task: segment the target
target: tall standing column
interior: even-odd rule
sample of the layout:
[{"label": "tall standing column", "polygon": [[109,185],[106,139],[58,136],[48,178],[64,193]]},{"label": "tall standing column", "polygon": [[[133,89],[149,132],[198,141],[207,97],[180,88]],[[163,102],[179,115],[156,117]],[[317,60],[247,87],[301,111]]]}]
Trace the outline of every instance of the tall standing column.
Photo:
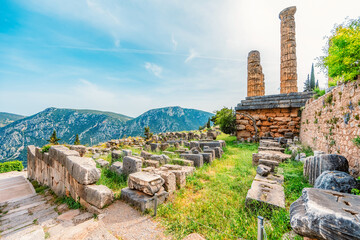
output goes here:
[{"label": "tall standing column", "polygon": [[260,52],[255,50],[248,53],[248,69],[247,90],[247,95],[248,97],[255,96],[265,96],[265,92],[264,75],[262,71],[262,67],[260,63]]},{"label": "tall standing column", "polygon": [[294,6],[285,9],[280,12],[279,17],[281,21],[281,79],[280,93],[289,93],[298,91],[297,86],[297,66],[296,51],[295,28],[295,22],[294,15],[296,11],[296,7]]}]

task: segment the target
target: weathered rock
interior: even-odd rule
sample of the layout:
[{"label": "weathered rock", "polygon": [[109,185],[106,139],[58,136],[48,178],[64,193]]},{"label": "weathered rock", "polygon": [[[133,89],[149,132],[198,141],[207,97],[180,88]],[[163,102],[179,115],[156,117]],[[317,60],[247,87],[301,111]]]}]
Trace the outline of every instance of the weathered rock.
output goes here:
[{"label": "weathered rock", "polygon": [[180,154],[180,157],[186,159],[186,160],[190,160],[194,162],[194,165],[195,167],[199,167],[203,166],[203,156],[199,154]]},{"label": "weathered rock", "polygon": [[271,172],[273,172],[275,168],[276,167],[280,164],[276,161],[274,161],[266,159],[260,159],[259,162],[260,165],[264,165],[269,167],[271,168]]},{"label": "weathered rock", "polygon": [[223,153],[223,151],[221,147],[216,147],[214,148],[213,148],[215,152],[215,157],[217,158],[221,158]]},{"label": "weathered rock", "polygon": [[151,150],[151,151],[156,152],[159,150],[159,145],[161,144],[156,143],[152,143],[150,144]]},{"label": "weathered rock", "polygon": [[184,166],[183,165],[182,170],[185,174],[187,176],[192,175],[195,171],[195,167],[191,166]]},{"label": "weathered rock", "polygon": [[115,150],[113,151],[112,151],[111,155],[113,160],[117,160],[122,158],[123,156],[123,152],[120,150]]},{"label": "weathered rock", "polygon": [[87,150],[85,146],[81,145],[71,145],[70,148],[70,150],[74,150],[78,152],[81,157],[83,157],[85,155],[86,151]]},{"label": "weathered rock", "polygon": [[189,160],[179,159],[172,159],[171,162],[178,165],[185,166],[194,166],[194,162]]},{"label": "weathered rock", "polygon": [[212,157],[212,158],[214,161],[216,157],[215,150],[208,147],[204,147],[203,152],[206,153],[211,153]]},{"label": "weathered rock", "polygon": [[[131,188],[123,188],[121,191],[121,199],[137,208],[142,212],[143,212],[147,209],[152,209],[154,208],[155,196],[150,196],[139,191],[130,189]],[[157,200],[158,204],[162,204],[167,198],[169,194],[165,191],[161,191],[163,192],[157,194]]]},{"label": "weathered rock", "polygon": [[145,172],[137,172],[129,175],[128,181],[128,185],[130,189],[135,189],[145,193],[145,194],[152,196],[160,190],[162,186],[165,182],[160,176],[160,175],[153,174]]},{"label": "weathered rock", "polygon": [[163,184],[165,191],[166,191],[170,194],[171,194],[176,191],[176,177],[174,173],[166,171],[158,171],[157,174],[158,174],[164,179],[165,183]]},{"label": "weathered rock", "polygon": [[160,145],[160,149],[161,151],[165,151],[166,149],[170,147],[171,146],[167,143],[161,143]]},{"label": "weathered rock", "polygon": [[160,167],[160,165],[159,161],[149,160],[145,160],[144,163],[147,167],[151,167],[158,168]]},{"label": "weathered rock", "polygon": [[103,208],[103,207],[112,203],[114,196],[112,191],[107,187],[103,185],[87,185],[85,188],[85,200],[89,203],[93,205],[98,208]]},{"label": "weathered rock", "polygon": [[258,165],[259,163],[259,159],[266,159],[275,161],[279,162],[279,163],[291,158],[291,155],[285,154],[281,152],[273,151],[261,151],[258,153],[253,153],[253,157],[252,161],[253,165]]},{"label": "weathered rock", "polygon": [[101,174],[100,170],[96,168],[96,163],[90,158],[85,158],[74,156],[68,156],[66,159],[66,167],[68,171],[75,180],[81,184],[87,185],[88,184],[92,184],[96,182],[100,179]]},{"label": "weathered rock", "polygon": [[121,162],[114,162],[110,167],[110,171],[114,172],[119,175],[121,175],[123,172],[123,163]]},{"label": "weathered rock", "polygon": [[132,173],[138,172],[141,171],[142,164],[142,160],[133,156],[125,156],[123,160],[123,174],[128,175]]},{"label": "weathered rock", "polygon": [[176,180],[176,184],[179,189],[185,187],[186,183],[186,175],[185,171],[181,170],[169,170],[169,172],[173,172],[171,173],[175,174]]},{"label": "weathered rock", "polygon": [[144,151],[141,151],[141,152],[140,156],[144,158],[145,160],[149,160],[151,158],[152,154],[148,152]]},{"label": "weathered rock", "polygon": [[360,239],[360,224],[359,220],[360,208],[360,196],[343,193],[327,190],[311,188],[304,188],[301,197],[290,206],[290,222],[291,226],[296,233],[302,236],[321,240],[330,239],[349,240]]},{"label": "weathered rock", "polygon": [[92,158],[94,159],[98,159],[100,156],[100,154],[98,153],[94,153],[96,154],[93,154]]},{"label": "weathered rock", "polygon": [[261,164],[259,165],[258,166],[256,172],[261,176],[265,176],[269,175],[269,174],[271,171],[271,167],[269,167]]},{"label": "weathered rock", "polygon": [[150,158],[150,160],[157,161],[161,164],[166,164],[169,160],[170,158],[164,154],[160,155],[152,155]]},{"label": "weathered rock", "polygon": [[96,162],[99,166],[100,164],[100,167],[104,168],[109,166],[109,162],[104,160],[105,159],[99,159],[97,160],[96,161]]},{"label": "weathered rock", "polygon": [[203,161],[206,163],[210,163],[208,164],[212,163],[213,159],[213,157],[212,153],[201,153],[199,154],[203,156]]},{"label": "weathered rock", "polygon": [[323,155],[309,157],[305,159],[303,171],[304,177],[308,178],[310,184],[314,185],[316,178],[321,175],[322,172],[327,171],[331,171],[336,170],[348,173],[349,166],[346,158],[340,155],[334,154],[321,154]]},{"label": "weathered rock", "polygon": [[122,150],[124,158],[126,156],[132,156],[132,151],[129,149],[124,149]]},{"label": "weathered rock", "polygon": [[351,193],[351,190],[354,188],[358,189],[360,185],[354,177],[347,173],[339,171],[325,171],[316,179],[315,183],[314,188],[316,188],[335,191],[343,193]]}]

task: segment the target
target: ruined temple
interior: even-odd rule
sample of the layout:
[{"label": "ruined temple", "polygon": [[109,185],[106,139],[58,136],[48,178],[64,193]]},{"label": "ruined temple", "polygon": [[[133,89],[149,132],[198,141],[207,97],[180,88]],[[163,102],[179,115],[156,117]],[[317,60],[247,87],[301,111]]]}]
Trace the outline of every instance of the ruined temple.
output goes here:
[{"label": "ruined temple", "polygon": [[248,69],[247,88],[247,95],[248,97],[255,96],[261,96],[265,95],[265,90],[264,75],[262,71],[262,67],[260,63],[260,55],[259,51],[254,50],[248,53],[248,66],[247,71]]},{"label": "ruined temple", "polygon": [[281,56],[280,79],[281,83],[280,89],[280,93],[290,93],[298,91],[297,86],[297,65],[296,50],[295,27],[295,20],[294,15],[296,11],[296,7],[294,6],[285,9],[279,13],[279,17],[281,21]]}]

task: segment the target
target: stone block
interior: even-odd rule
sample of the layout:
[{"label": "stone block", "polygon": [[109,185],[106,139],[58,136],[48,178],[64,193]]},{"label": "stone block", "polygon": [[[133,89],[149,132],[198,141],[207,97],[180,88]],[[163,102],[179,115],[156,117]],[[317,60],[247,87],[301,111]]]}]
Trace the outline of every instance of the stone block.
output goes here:
[{"label": "stone block", "polygon": [[211,153],[212,155],[212,156],[213,161],[216,157],[215,150],[211,148],[207,147],[208,148],[204,147],[203,152],[206,153]]},{"label": "stone block", "polygon": [[132,156],[132,151],[128,149],[124,149],[122,150],[124,158],[126,156]]},{"label": "stone block", "polygon": [[113,162],[111,166],[110,167],[110,171],[114,172],[119,175],[123,174],[123,163],[118,161],[117,162]]},{"label": "stone block", "polygon": [[[154,207],[155,196],[150,196],[139,191],[130,189],[131,188],[123,188],[121,191],[121,199],[138,209],[142,212],[145,212],[146,209],[153,209]],[[162,204],[167,198],[169,194],[165,191],[164,191],[156,195],[158,204]]]},{"label": "stone block", "polygon": [[280,163],[286,160],[291,158],[291,155],[285,154],[281,152],[273,151],[261,151],[258,153],[253,153],[253,157],[252,161],[253,165],[258,165],[260,159],[264,159],[276,161]]},{"label": "stone block", "polygon": [[78,152],[81,157],[83,157],[85,154],[87,150],[85,146],[81,145],[71,145],[70,148],[70,150],[74,150]]},{"label": "stone block", "polygon": [[265,165],[259,164],[256,170],[256,173],[260,175],[261,176],[265,176],[265,177],[269,175],[271,171],[271,167],[269,167]]},{"label": "stone block", "polygon": [[152,154],[148,152],[144,151],[141,151],[141,152],[140,156],[144,158],[145,160],[149,160],[151,158]]},{"label": "stone block", "polygon": [[107,205],[111,204],[114,198],[114,195],[112,191],[107,187],[103,185],[87,185],[85,188],[85,201],[86,201],[91,204],[100,209]]},{"label": "stone block", "polygon": [[180,154],[180,157],[194,162],[194,166],[196,167],[200,167],[203,166],[203,156],[199,154]]},{"label": "stone block", "polygon": [[264,165],[269,167],[271,168],[271,172],[273,172],[275,168],[275,167],[279,166],[279,162],[271,160],[265,159],[260,159],[259,162],[260,165]]},{"label": "stone block", "polygon": [[128,181],[128,185],[130,189],[135,189],[145,193],[151,196],[152,196],[160,190],[165,181],[160,176],[160,175],[153,174],[146,172],[137,172],[129,175]]},{"label": "stone block", "polygon": [[167,143],[161,143],[159,148],[160,148],[161,151],[164,151],[169,147],[171,146]]},{"label": "stone block", "polygon": [[123,160],[123,174],[128,175],[132,173],[138,172],[141,171],[142,165],[142,160],[133,156],[125,156]]},{"label": "stone block", "polygon": [[203,161],[206,163],[210,163],[208,164],[212,163],[213,159],[213,157],[212,153],[201,153],[199,154],[203,156]]},{"label": "stone block", "polygon": [[114,150],[113,152],[112,150],[111,156],[113,160],[117,160],[122,158],[124,153],[120,150]]},{"label": "stone block", "polygon": [[285,197],[284,190],[282,186],[277,184],[273,184],[261,181],[253,181],[253,182],[250,189],[247,194],[246,199],[246,204],[247,206],[251,206],[254,200],[255,201],[266,205],[269,207],[275,207],[285,208]]},{"label": "stone block", "polygon": [[311,188],[304,188],[301,197],[290,205],[290,223],[293,230],[301,236],[318,239],[340,239],[345,240],[360,239],[360,225],[359,221],[360,207],[360,196],[327,190]]},{"label": "stone block", "polygon": [[166,171],[158,171],[157,174],[158,174],[164,179],[165,183],[163,184],[165,191],[166,191],[170,194],[172,194],[176,189],[176,177],[174,173]]},{"label": "stone block", "polygon": [[194,148],[195,146],[195,148],[200,147],[199,142],[197,141],[191,141],[190,144],[190,149]]},{"label": "stone block", "polygon": [[161,155],[152,155],[150,158],[150,160],[157,161],[162,165],[167,163],[167,162],[169,158],[169,157],[163,154]]},{"label": "stone block", "polygon": [[149,160],[145,160],[144,162],[145,166],[150,167],[158,168],[160,167],[160,163],[159,161]]},{"label": "stone block", "polygon": [[109,162],[103,159],[99,159],[95,161],[100,167],[105,168],[109,166]]},{"label": "stone block", "polygon": [[150,145],[151,151],[155,152],[159,151],[159,145],[161,144],[155,143],[151,143]]},{"label": "stone block", "polygon": [[338,171],[324,171],[316,180],[314,186],[314,188],[316,188],[335,191],[345,193],[351,193],[352,188],[353,189],[359,189],[360,187],[360,182],[359,182],[353,177],[349,174],[344,172]]},{"label": "stone block", "polygon": [[216,147],[214,148],[213,148],[215,152],[215,157],[217,158],[221,158],[223,153],[223,151],[221,147]]},{"label": "stone block", "polygon": [[194,166],[194,162],[189,160],[179,159],[172,159],[171,162],[178,165],[185,166]]},{"label": "stone block", "polygon": [[[68,171],[74,179],[80,183],[85,185],[92,184],[96,182],[100,179],[101,174],[100,170],[96,168],[96,163],[90,158],[84,158],[77,156],[67,156],[65,165]],[[78,154],[76,151],[75,152]]]},{"label": "stone block", "polygon": [[182,170],[169,170],[169,172],[173,172],[171,173],[175,174],[176,180],[176,184],[179,189],[185,187],[186,183],[186,172]]},{"label": "stone block", "polygon": [[193,174],[195,171],[195,167],[191,166],[183,166],[182,169],[183,172],[185,173],[186,177]]}]

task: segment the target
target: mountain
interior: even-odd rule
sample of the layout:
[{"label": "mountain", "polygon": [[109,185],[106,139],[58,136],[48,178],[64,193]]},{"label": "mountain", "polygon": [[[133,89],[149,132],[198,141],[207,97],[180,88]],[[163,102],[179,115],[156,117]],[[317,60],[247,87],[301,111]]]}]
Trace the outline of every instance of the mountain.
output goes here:
[{"label": "mountain", "polygon": [[177,106],[175,107],[169,107],[154,109],[148,111],[136,118],[132,120],[127,122],[124,131],[127,136],[134,136],[143,135],[144,129],[145,126],[149,126],[151,131],[151,132],[158,133],[164,132],[181,131],[197,130],[199,126],[203,126],[213,114],[203,111],[193,109],[189,109],[183,108]]},{"label": "mountain", "polygon": [[0,128],[5,126],[11,123],[20,119],[24,118],[25,116],[9,113],[4,112],[0,112]]},{"label": "mountain", "polygon": [[55,129],[61,143],[73,143],[77,133],[82,144],[93,145],[113,139],[117,139],[125,136],[138,136],[143,134],[144,126],[149,126],[151,131],[155,133],[171,131],[196,130],[200,126],[204,125],[213,114],[207,112],[191,109],[187,109],[179,107],[168,107],[150,110],[134,119],[130,117],[116,113],[91,110],[61,109],[57,108],[50,108],[31,116],[20,119],[5,126],[0,129],[0,162],[12,159],[20,159],[26,166],[26,146],[31,145],[42,146],[48,143],[47,140]]}]

